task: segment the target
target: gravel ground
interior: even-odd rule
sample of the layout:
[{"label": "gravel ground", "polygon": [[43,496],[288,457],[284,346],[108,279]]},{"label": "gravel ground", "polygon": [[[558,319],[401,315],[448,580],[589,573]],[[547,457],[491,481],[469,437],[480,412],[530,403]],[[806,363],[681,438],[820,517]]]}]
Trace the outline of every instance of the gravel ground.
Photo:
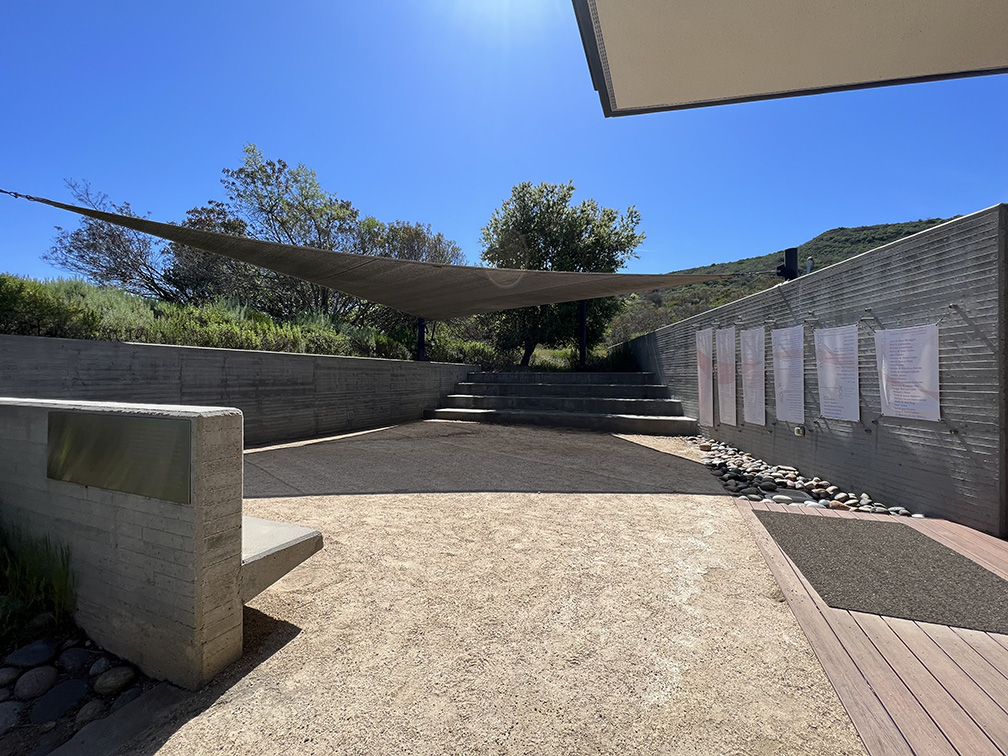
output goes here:
[{"label": "gravel ground", "polygon": [[[384,754],[864,754],[863,747],[732,502],[682,439],[601,435],[541,429],[425,422],[325,442],[247,452],[245,513],[315,527],[324,534],[325,549],[254,600],[246,610],[246,657],[197,694],[174,722],[155,730],[129,753]],[[408,450],[399,480],[377,480],[367,461]],[[474,486],[473,459],[483,459],[494,478]],[[657,489],[659,468],[665,492],[638,493],[642,485]],[[342,488],[364,491],[350,495],[317,492]],[[508,477],[533,483],[516,487]],[[600,471],[606,459],[619,463]]]}]

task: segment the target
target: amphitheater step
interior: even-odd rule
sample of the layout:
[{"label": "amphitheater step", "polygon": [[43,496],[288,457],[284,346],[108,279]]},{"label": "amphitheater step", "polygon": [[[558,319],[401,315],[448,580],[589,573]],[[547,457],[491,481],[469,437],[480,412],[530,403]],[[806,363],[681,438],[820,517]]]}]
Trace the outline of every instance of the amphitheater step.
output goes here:
[{"label": "amphitheater step", "polygon": [[682,416],[682,406],[680,400],[668,399],[650,399],[611,397],[593,397],[571,396],[569,392],[563,396],[490,395],[453,394],[446,397],[442,405],[447,408],[468,409],[516,410],[550,412],[565,412],[659,416]]},{"label": "amphitheater step", "polygon": [[501,373],[470,373],[466,381],[458,383],[454,392],[443,399],[439,407],[426,410],[423,416],[428,419],[457,420],[511,424],[530,424],[579,428],[599,431],[661,435],[686,435],[697,433],[697,420],[683,416],[682,402],[671,397],[668,388],[659,382],[653,373],[577,373],[515,372]]},{"label": "amphitheater step", "polygon": [[577,428],[596,431],[650,435],[691,435],[697,433],[697,419],[680,416],[668,416],[615,414],[580,412],[482,409],[441,408],[424,410],[425,419],[466,421],[511,424],[526,424]]},{"label": "amphitheater step", "polygon": [[605,383],[573,385],[569,383],[529,383],[490,382],[485,380],[460,382],[456,386],[456,394],[491,396],[557,396],[564,397],[572,395],[572,389],[576,389],[577,396],[585,398],[594,397],[605,397],[635,399],[669,399],[669,389],[661,384],[621,384]]}]

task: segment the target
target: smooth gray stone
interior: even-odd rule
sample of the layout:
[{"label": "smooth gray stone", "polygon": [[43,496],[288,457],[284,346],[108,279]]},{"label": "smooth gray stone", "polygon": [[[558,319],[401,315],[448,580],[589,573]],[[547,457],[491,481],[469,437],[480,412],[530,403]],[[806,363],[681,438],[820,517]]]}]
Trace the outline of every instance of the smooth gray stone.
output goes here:
[{"label": "smooth gray stone", "polygon": [[86,680],[78,679],[71,679],[58,684],[38,700],[32,708],[29,717],[30,721],[36,724],[54,721],[63,716],[86,696],[89,690],[89,685]]},{"label": "smooth gray stone", "polygon": [[24,706],[21,702],[15,701],[0,703],[0,735],[4,734],[18,724],[21,712]]},{"label": "smooth gray stone", "polygon": [[793,501],[791,497],[787,495],[781,494],[777,494],[772,497],[772,500],[777,503],[789,504]]},{"label": "smooth gray stone", "polygon": [[24,673],[18,680],[14,689],[14,696],[21,700],[28,700],[35,699],[43,695],[51,689],[58,678],[58,672],[54,666],[44,666],[35,668]]},{"label": "smooth gray stone", "polygon": [[762,496],[761,496],[757,494],[747,494],[746,497],[748,500],[756,502],[762,501]]},{"label": "smooth gray stone", "polygon": [[899,512],[903,509],[900,507],[889,507],[888,510],[891,514],[899,514]]},{"label": "smooth gray stone", "polygon": [[825,508],[829,508],[830,500],[828,499],[819,499],[818,504]]},{"label": "smooth gray stone", "polygon": [[760,494],[760,489],[751,486],[740,490],[739,492],[746,495],[755,494]]},{"label": "smooth gray stone", "polygon": [[103,715],[105,710],[105,705],[103,701],[99,699],[95,699],[85,703],[78,712],[74,720],[75,726],[79,727]]},{"label": "smooth gray stone", "polygon": [[59,667],[73,675],[75,675],[87,668],[94,662],[97,653],[83,648],[74,647],[66,650],[60,655],[58,662]]},{"label": "smooth gray stone", "polygon": [[758,484],[758,487],[764,491],[768,491],[772,492],[777,490],[777,486],[774,482],[770,481],[765,481]]},{"label": "smooth gray stone", "polygon": [[873,513],[878,514],[889,514],[889,510],[882,506],[873,506],[871,509]]},{"label": "smooth gray stone", "polygon": [[901,516],[910,516],[911,512],[908,510],[904,508],[905,509],[899,509],[901,510],[897,513]]},{"label": "smooth gray stone", "polygon": [[111,666],[111,662],[108,657],[103,656],[95,661],[93,665],[90,668],[89,675],[93,677],[98,676],[109,670]]},{"label": "smooth gray stone", "polygon": [[811,508],[829,508],[820,502],[812,502],[805,505],[806,507]]},{"label": "smooth gray stone", "polygon": [[915,513],[911,515],[909,515],[913,518],[923,518],[926,516],[922,513]]},{"label": "smooth gray stone", "polygon": [[23,670],[12,667],[4,667],[0,669],[0,686],[5,686],[9,685],[17,679]]},{"label": "smooth gray stone", "polygon": [[95,681],[94,686],[95,692],[101,695],[108,695],[118,693],[133,683],[137,676],[136,672],[132,667],[124,666],[119,666],[111,669],[99,676]]},{"label": "smooth gray stone", "polygon": [[10,699],[12,696],[11,690],[8,688],[0,688],[0,703],[4,702]]},{"label": "smooth gray stone", "polygon": [[873,508],[869,505],[862,505],[857,507],[857,511],[866,512],[871,512]]},{"label": "smooth gray stone", "polygon": [[846,502],[850,498],[848,494],[843,492],[839,492],[834,495],[834,500],[842,502]]},{"label": "smooth gray stone", "polygon": [[57,645],[52,639],[42,639],[16,650],[6,657],[5,664],[18,667],[36,667],[50,662],[55,658],[57,651]]}]

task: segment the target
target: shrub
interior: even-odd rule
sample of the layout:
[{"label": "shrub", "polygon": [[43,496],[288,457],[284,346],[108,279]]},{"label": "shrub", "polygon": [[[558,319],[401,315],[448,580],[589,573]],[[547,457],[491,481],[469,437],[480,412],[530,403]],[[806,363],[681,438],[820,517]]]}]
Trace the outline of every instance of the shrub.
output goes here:
[{"label": "shrub", "polygon": [[0,657],[17,646],[33,639],[27,636],[27,626],[32,618],[44,612],[52,612],[58,626],[70,622],[74,606],[73,577],[69,567],[70,557],[69,547],[54,544],[47,535],[39,539],[28,538],[19,529],[0,528]]}]

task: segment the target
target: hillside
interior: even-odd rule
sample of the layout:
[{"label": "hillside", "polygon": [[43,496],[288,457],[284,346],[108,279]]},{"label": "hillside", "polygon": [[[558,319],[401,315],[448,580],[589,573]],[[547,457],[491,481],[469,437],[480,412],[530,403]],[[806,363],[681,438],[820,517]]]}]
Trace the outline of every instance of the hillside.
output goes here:
[{"label": "hillside", "polygon": [[[610,346],[773,286],[781,281],[774,272],[784,259],[780,251],[766,255],[677,271],[684,273],[747,273],[752,275],[735,279],[697,284],[627,296],[624,311],[611,322],[606,340]],[[933,218],[902,223],[874,225],[852,228],[840,227],[825,232],[798,246],[799,270],[804,271],[807,258],[812,256],[816,270],[942,223],[948,219]]]}]

